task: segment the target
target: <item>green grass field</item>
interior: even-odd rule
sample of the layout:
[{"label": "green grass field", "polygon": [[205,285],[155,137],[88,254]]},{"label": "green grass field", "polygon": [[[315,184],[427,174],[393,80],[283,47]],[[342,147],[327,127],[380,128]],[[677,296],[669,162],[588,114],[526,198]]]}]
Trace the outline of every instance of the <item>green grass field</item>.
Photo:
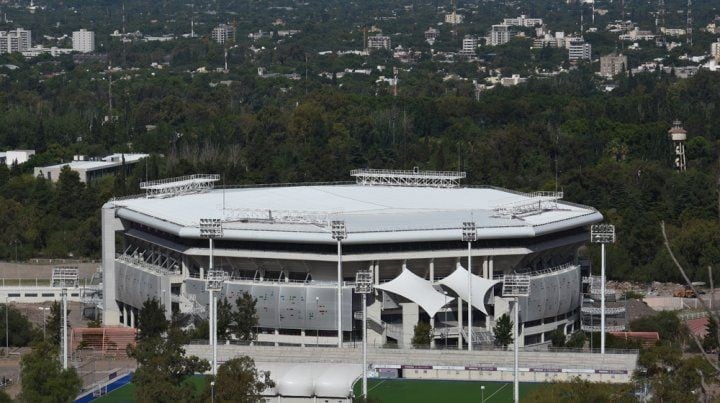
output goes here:
[{"label": "green grass field", "polygon": [[[405,379],[389,380],[368,379],[368,393],[371,398],[375,398],[384,403],[427,403],[446,402],[461,403],[465,402],[472,403],[480,402],[483,394],[480,386],[485,386],[484,397],[486,403],[493,403],[512,402],[512,383],[498,382],[444,381],[406,380]],[[100,403],[134,403],[134,387],[131,383],[94,401]],[[191,378],[199,394],[204,386],[204,378],[199,376]],[[521,397],[538,386],[535,384],[520,384],[520,391]],[[362,381],[357,381],[354,387],[355,396],[361,396]]]},{"label": "green grass field", "polygon": [[[113,391],[107,395],[93,401],[93,403],[97,402],[100,403],[131,403],[135,402],[134,395],[134,389],[135,391],[134,384],[130,383],[122,387]],[[194,385],[197,394],[200,394],[205,386],[205,377],[199,376],[194,376],[189,379]]]},{"label": "green grass field", "polygon": [[[513,402],[513,383],[499,382],[445,381],[405,380],[406,379],[386,380],[370,379],[368,383],[368,394],[370,398],[377,399],[382,402],[403,403],[403,402],[422,403],[450,402],[457,403],[467,402],[478,403],[484,395],[481,386],[485,386],[484,397],[486,403]],[[520,393],[521,397],[538,386],[534,384],[520,384]],[[354,389],[356,397],[361,395],[362,382],[358,381],[355,385]]]}]

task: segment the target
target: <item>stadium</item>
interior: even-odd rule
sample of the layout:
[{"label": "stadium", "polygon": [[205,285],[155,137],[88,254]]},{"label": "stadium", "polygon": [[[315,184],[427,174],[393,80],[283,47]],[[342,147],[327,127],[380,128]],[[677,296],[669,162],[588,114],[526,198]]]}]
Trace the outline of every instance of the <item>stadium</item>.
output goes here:
[{"label": "stadium", "polygon": [[[501,314],[511,314],[511,304],[502,295],[502,277],[507,274],[524,274],[530,277],[530,294],[520,299],[520,346],[548,344],[550,333],[560,328],[568,335],[579,328],[582,280],[577,251],[589,238],[587,227],[604,219],[596,209],[563,201],[561,192],[524,193],[492,187],[460,185],[466,174],[459,172],[395,171],[363,169],[351,172],[355,182],[215,188],[218,175],[197,175],[142,183],[145,194],[110,200],[102,211],[103,317],[105,325],[133,326],[144,301],[155,297],[165,305],[169,317],[173,311],[207,318],[209,299],[206,285],[211,253],[215,267],[228,273],[219,295],[231,301],[244,291],[257,298],[258,344],[311,346],[345,344],[361,339],[361,298],[352,291],[357,271],[369,271],[375,288],[367,300],[368,344],[379,346],[389,343],[409,348],[418,321],[431,323],[433,346],[480,345],[493,342],[492,328]],[[209,236],[203,222],[217,225]],[[472,257],[471,277],[468,277],[468,254]],[[472,310],[472,323],[468,324],[468,305]],[[471,242],[462,234],[472,229]]]}]

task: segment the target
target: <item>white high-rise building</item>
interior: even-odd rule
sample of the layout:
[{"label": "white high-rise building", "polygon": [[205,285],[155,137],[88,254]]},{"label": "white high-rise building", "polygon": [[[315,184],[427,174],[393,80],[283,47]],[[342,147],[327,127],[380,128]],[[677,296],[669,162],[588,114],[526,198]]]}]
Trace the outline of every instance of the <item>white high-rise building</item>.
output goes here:
[{"label": "white high-rise building", "polygon": [[212,30],[211,36],[213,40],[220,44],[223,44],[227,42],[235,40],[235,27],[231,25],[227,24],[221,24]]},{"label": "white high-rise building", "polygon": [[16,28],[15,30],[5,31],[0,31],[0,54],[27,51],[31,46],[31,31],[20,28]]},{"label": "white high-rise building", "polygon": [[510,41],[513,36],[515,36],[515,32],[511,29],[509,25],[501,24],[493,25],[491,29],[490,42],[491,46],[496,46],[504,44]]},{"label": "white high-rise building", "polygon": [[464,56],[476,56],[476,50],[478,45],[478,41],[476,37],[471,35],[466,35],[462,42],[462,48],[460,54]]},{"label": "white high-rise building", "polygon": [[592,49],[590,44],[585,42],[583,38],[575,39],[569,41],[568,46],[568,55],[570,61],[581,60],[591,60],[592,54]]},{"label": "white high-rise building", "polygon": [[711,44],[710,53],[712,58],[713,57],[716,61],[720,62],[720,40],[718,40],[718,41]]},{"label": "white high-rise building", "polygon": [[78,31],[74,31],[72,39],[73,51],[85,53],[90,53],[95,51],[95,35],[93,31],[88,31],[85,29],[81,29]]}]

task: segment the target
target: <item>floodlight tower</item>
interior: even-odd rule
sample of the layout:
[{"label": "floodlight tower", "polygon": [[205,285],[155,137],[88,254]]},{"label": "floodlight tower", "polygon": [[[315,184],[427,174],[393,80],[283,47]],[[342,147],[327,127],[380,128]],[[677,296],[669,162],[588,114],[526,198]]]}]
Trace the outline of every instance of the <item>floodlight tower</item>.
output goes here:
[{"label": "floodlight tower", "polygon": [[212,309],[212,317],[210,321],[212,324],[211,328],[212,330],[211,338],[212,344],[212,366],[211,370],[213,375],[217,375],[217,317],[214,294],[216,292],[221,292],[223,284],[226,279],[226,273],[222,270],[209,270],[207,277],[206,287],[210,294]]},{"label": "floodlight tower", "polygon": [[[223,237],[223,230],[221,220],[216,218],[205,218],[200,220],[199,226],[200,230],[200,237],[205,238],[209,240],[209,265],[207,277],[208,277],[207,289],[209,293],[208,317],[209,329],[209,344],[212,346],[214,351],[216,348],[216,336],[217,332],[215,328],[216,321],[215,316],[215,310],[214,289],[209,285],[210,273],[213,272],[214,264],[214,239]],[[215,367],[215,362],[214,360],[212,369],[214,375]]]},{"label": "floodlight tower", "polygon": [[605,273],[606,269],[606,261],[605,244],[615,243],[615,227],[611,224],[597,224],[591,226],[591,243],[601,243],[601,328],[601,354],[605,354],[605,336],[606,316],[605,312],[606,290],[606,277]]},{"label": "floodlight tower", "polygon": [[514,348],[514,371],[513,392],[514,402],[519,403],[519,315],[519,297],[529,297],[530,281],[530,277],[526,275],[505,275],[503,281],[503,297],[509,297],[513,298],[514,304],[513,344]]},{"label": "floodlight tower", "polygon": [[70,287],[78,287],[78,271],[77,267],[55,267],[53,270],[51,280],[51,286],[61,288],[62,302],[62,344],[62,360],[64,369],[68,369],[68,351],[67,328],[67,324],[68,320],[67,315],[67,289]]},{"label": "floodlight tower", "polygon": [[472,243],[477,240],[477,231],[475,222],[463,222],[463,230],[462,237],[464,242],[467,242],[468,250],[468,328],[468,351],[473,351],[473,321],[472,312],[473,308],[472,303],[472,267],[471,263]]},{"label": "floodlight tower", "polygon": [[335,220],[331,222],[331,230],[332,238],[337,241],[337,255],[338,259],[337,274],[337,310],[336,308],[337,316],[338,348],[342,347],[343,340],[342,325],[342,284],[343,280],[342,275],[342,241],[347,238],[347,234],[345,222],[342,221]]},{"label": "floodlight tower", "polygon": [[372,293],[373,289],[373,275],[371,271],[367,270],[368,271],[359,271],[356,273],[355,292],[362,295],[362,304],[363,312],[362,310],[363,334],[363,374],[362,393],[363,399],[367,399],[367,308],[366,304],[367,300],[367,294]]},{"label": "floodlight tower", "polygon": [[686,169],[686,163],[685,148],[684,144],[687,138],[687,133],[682,124],[678,119],[673,122],[673,126],[668,132],[670,138],[673,142],[675,150],[675,165],[679,172],[684,172]]}]

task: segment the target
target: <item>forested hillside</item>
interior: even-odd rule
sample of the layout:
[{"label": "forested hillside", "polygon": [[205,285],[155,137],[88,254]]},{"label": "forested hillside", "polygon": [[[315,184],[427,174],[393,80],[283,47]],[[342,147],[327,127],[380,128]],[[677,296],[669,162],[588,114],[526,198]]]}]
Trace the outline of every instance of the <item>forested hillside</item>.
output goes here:
[{"label": "forested hillside", "polygon": [[[225,184],[347,180],[349,170],[356,167],[466,170],[469,184],[486,184],[528,191],[563,189],[567,200],[597,207],[618,229],[619,243],[609,248],[610,277],[668,281],[678,278],[660,244],[660,220],[667,220],[675,247],[697,279],[702,279],[707,265],[720,262],[720,225],[718,221],[718,140],[720,133],[720,75],[702,72],[689,80],[678,80],[667,74],[645,74],[622,79],[617,89],[608,93],[601,91],[590,71],[583,68],[552,78],[531,81],[528,85],[490,90],[475,101],[471,85],[451,85],[417,75],[406,83],[396,98],[382,91],[356,91],[326,84],[286,91],[282,81],[258,81],[246,74],[229,85],[209,86],[209,76],[168,75],[139,77],[114,83],[119,120],[114,123],[100,124],[108,83],[81,79],[85,72],[77,69],[65,76],[42,80],[19,75],[13,80],[0,81],[0,143],[5,149],[35,148],[39,155],[29,163],[9,170],[0,165],[0,257],[8,259],[31,257],[99,256],[99,207],[112,196],[138,192],[137,183],[143,180],[198,172],[222,174]],[[154,153],[148,164],[139,164],[130,177],[105,178],[86,187],[70,172],[56,185],[31,177],[32,167],[82,154],[132,151]],[[674,118],[682,119],[688,133],[688,171],[681,174],[672,169],[673,148],[666,135]]]}]

